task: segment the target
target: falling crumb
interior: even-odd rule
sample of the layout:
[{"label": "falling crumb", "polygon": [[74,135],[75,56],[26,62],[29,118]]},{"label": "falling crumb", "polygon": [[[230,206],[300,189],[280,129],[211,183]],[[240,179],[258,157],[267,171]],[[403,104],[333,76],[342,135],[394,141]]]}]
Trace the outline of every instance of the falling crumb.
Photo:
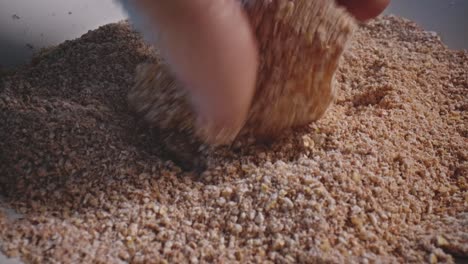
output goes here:
[{"label": "falling crumb", "polygon": [[[327,262],[332,263],[454,263],[454,257],[468,257],[466,197],[468,189],[466,173],[468,144],[466,123],[468,52],[450,50],[411,22],[395,17],[383,17],[360,27],[344,56],[336,75],[337,101],[323,118],[307,127],[286,133],[272,143],[220,148],[206,151],[207,166],[201,176],[181,169],[160,143],[161,134],[135,118],[126,103],[127,94],[133,83],[135,68],[143,62],[156,62],[158,56],[126,23],[110,24],[37,54],[32,63],[2,77],[0,91],[0,193],[5,198],[5,204],[22,215],[22,219],[10,219],[0,211],[0,248],[9,256],[17,256],[27,263],[184,263],[188,262],[285,263]],[[362,101],[364,93],[372,99]]]},{"label": "falling crumb", "polygon": [[20,18],[20,16],[16,14],[13,14],[12,17],[13,20],[19,20]]}]

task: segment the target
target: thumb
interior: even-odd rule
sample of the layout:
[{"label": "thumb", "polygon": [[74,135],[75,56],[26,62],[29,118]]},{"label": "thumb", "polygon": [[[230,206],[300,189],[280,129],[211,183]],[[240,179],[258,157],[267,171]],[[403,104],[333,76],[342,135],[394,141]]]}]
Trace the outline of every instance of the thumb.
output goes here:
[{"label": "thumb", "polygon": [[161,51],[163,56],[171,66],[173,72],[189,91],[194,106],[198,114],[198,127],[205,139],[211,143],[226,143],[232,140],[242,127],[246,119],[255,88],[258,63],[258,53],[254,36],[247,18],[238,2],[234,0],[173,0],[169,1],[161,0],[133,0],[137,10],[146,16],[151,36],[157,36],[153,40]]}]

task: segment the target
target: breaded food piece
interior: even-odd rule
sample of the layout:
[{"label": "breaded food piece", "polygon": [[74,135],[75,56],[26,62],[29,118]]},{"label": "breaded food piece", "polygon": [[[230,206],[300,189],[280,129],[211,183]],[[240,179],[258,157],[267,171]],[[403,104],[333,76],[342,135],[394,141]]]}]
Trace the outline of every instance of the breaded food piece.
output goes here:
[{"label": "breaded food piece", "polygon": [[[335,1],[323,0],[257,0],[253,1],[241,1],[248,15],[257,38],[260,55],[259,74],[255,93],[246,123],[239,135],[249,134],[260,140],[273,139],[289,128],[305,125],[320,118],[335,98],[334,76],[339,60],[356,25],[354,18],[343,8],[336,5]],[[202,127],[195,127],[194,111],[190,103],[187,91],[179,84],[162,60],[160,63],[142,64],[137,68],[136,81],[128,96],[130,106],[140,117],[153,126],[172,135],[181,134],[190,138],[195,138],[203,142],[207,139]],[[232,139],[220,137],[214,145],[230,144]]]}]

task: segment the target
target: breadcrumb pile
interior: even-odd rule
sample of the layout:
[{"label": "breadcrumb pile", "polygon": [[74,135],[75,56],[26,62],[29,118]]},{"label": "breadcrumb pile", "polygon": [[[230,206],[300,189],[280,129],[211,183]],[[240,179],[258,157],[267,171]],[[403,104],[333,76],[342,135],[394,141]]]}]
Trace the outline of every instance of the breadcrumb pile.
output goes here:
[{"label": "breadcrumb pile", "polygon": [[[135,68],[139,63],[157,60],[157,55],[126,23],[110,24],[38,54],[30,64],[0,78],[0,194],[5,197],[0,215],[0,247],[8,256],[17,256],[27,263],[112,263],[233,262],[315,263],[374,262],[453,263],[455,258],[468,256],[468,137],[467,127],[468,91],[468,52],[448,50],[436,35],[423,31],[412,22],[395,17],[383,17],[360,28],[341,62],[336,76],[338,99],[322,119],[303,128],[286,133],[271,144],[234,145],[212,150],[207,154],[206,167],[201,174],[183,169],[161,145],[160,135],[135,118],[126,103],[127,93],[132,86]],[[6,214],[7,210],[16,210],[17,215]]]}]

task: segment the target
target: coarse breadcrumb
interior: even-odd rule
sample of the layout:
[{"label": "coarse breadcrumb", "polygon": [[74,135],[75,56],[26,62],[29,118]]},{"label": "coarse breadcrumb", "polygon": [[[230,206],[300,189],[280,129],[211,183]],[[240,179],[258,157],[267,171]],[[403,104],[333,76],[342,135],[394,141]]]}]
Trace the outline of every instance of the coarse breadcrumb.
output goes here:
[{"label": "coarse breadcrumb", "polygon": [[468,257],[467,109],[468,105],[468,52],[450,50],[442,44],[439,38],[422,30],[411,22],[395,17],[383,17],[359,28],[336,74],[338,96],[337,101],[323,118],[307,127],[287,133],[271,144],[249,144],[206,150],[207,167],[201,176],[181,170],[161,146],[159,133],[136,121],[126,105],[127,93],[133,84],[134,70],[139,63],[156,60],[157,56],[126,23],[110,24],[37,55],[31,64],[0,78],[0,192],[8,206],[23,216],[12,218],[0,212],[0,247],[8,256],[17,256],[27,263],[197,263],[201,262],[350,263],[415,263],[454,262],[454,257]]}]

